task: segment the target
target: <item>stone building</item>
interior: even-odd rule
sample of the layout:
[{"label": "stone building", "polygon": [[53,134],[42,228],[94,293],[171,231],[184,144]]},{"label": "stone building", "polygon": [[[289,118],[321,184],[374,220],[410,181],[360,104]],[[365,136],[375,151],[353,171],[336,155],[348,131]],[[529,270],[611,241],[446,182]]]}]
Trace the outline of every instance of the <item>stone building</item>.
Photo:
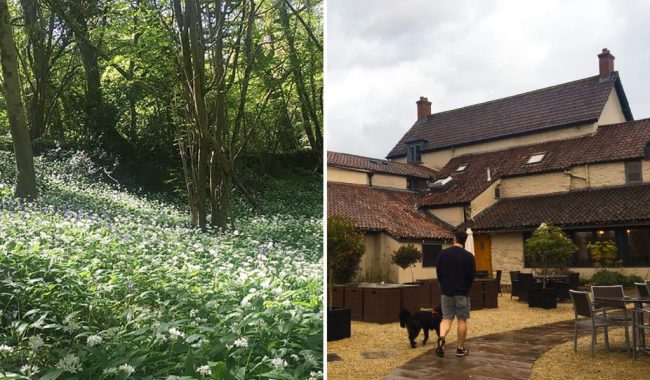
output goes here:
[{"label": "stone building", "polygon": [[[422,96],[417,103],[418,119],[383,160],[332,152],[328,152],[328,213],[346,216],[354,220],[366,236],[366,253],[361,274],[373,271],[373,263],[383,263],[402,244],[418,244],[423,250],[424,260],[417,269],[416,278],[435,277],[435,260],[438,251],[449,244],[452,229],[470,227],[474,230],[477,269],[491,271],[500,269],[505,272],[529,267],[524,258],[524,241],[541,222],[556,224],[563,228],[580,249],[571,260],[571,269],[589,277],[593,272],[593,265],[586,244],[600,240],[610,240],[616,243],[624,271],[650,279],[650,119],[634,121],[618,71],[614,71],[614,57],[606,48],[599,55],[599,75],[501,99],[431,115],[431,103]],[[394,266],[389,269],[389,279],[400,282],[410,281],[411,275]]]}]

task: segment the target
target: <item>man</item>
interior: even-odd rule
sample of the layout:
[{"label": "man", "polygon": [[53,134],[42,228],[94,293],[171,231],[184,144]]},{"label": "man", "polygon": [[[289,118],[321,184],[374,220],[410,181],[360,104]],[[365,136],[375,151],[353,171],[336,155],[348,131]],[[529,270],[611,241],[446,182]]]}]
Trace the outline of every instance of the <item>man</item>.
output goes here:
[{"label": "man", "polygon": [[443,358],[444,354],[445,337],[451,327],[455,316],[457,320],[457,326],[458,344],[456,352],[457,358],[467,355],[469,350],[464,347],[465,340],[467,333],[467,321],[470,315],[470,304],[468,294],[475,277],[475,261],[474,256],[463,248],[468,235],[463,231],[455,231],[453,246],[441,251],[438,260],[436,270],[441,289],[441,305],[443,316],[440,328],[440,334],[436,350],[436,356]]}]

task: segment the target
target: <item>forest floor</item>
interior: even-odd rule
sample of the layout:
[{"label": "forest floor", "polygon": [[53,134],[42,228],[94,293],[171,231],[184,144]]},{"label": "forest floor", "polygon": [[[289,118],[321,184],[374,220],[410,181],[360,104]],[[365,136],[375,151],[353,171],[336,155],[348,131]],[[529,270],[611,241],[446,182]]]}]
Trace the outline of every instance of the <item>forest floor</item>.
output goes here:
[{"label": "forest floor", "polygon": [[235,196],[232,222],[227,231],[203,233],[190,225],[187,207],[169,202],[168,197],[128,192],[118,186],[97,180],[97,169],[83,153],[60,154],[55,158],[37,157],[36,162],[40,196],[35,202],[28,203],[12,198],[13,156],[0,150],[0,369],[20,378],[46,379],[67,378],[91,379],[136,378],[151,379],[256,378],[301,379],[322,377],[322,176],[305,169],[292,169],[280,177],[260,176],[260,190],[253,193],[262,209],[257,209]]}]

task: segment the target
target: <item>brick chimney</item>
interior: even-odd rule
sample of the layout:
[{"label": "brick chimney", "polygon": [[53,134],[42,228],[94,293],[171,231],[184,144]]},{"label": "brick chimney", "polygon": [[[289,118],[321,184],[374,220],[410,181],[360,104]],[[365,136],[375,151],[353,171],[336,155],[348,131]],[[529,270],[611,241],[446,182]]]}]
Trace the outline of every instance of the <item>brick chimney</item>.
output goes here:
[{"label": "brick chimney", "polygon": [[609,78],[611,74],[614,70],[614,60],[615,58],[610,52],[607,48],[604,48],[601,54],[598,54],[599,62],[600,81],[605,80]]},{"label": "brick chimney", "polygon": [[417,106],[417,120],[419,120],[426,116],[431,115],[431,107],[432,103],[425,97],[421,97],[419,98],[421,99],[416,102]]}]

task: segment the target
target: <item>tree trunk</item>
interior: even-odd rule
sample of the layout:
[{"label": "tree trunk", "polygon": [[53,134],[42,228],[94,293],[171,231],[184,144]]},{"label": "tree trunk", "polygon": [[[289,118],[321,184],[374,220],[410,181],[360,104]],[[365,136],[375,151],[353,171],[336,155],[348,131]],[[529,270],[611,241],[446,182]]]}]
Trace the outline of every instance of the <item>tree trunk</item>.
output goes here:
[{"label": "tree trunk", "polygon": [[33,200],[37,195],[36,183],[32,148],[21,99],[17,57],[17,52],[14,41],[10,15],[6,0],[0,0],[0,59],[4,81],[5,96],[10,127],[16,159],[17,174],[16,189],[16,196]]},{"label": "tree trunk", "polygon": [[31,138],[34,139],[41,137],[45,132],[46,128],[45,123],[45,113],[47,101],[46,97],[49,89],[49,53],[46,44],[46,24],[43,19],[42,11],[38,2],[34,0],[21,0],[21,5],[23,12],[23,18],[29,42],[28,50],[31,54],[30,67],[33,77],[32,93],[28,108],[28,116]]},{"label": "tree trunk", "polygon": [[290,29],[289,17],[287,13],[285,1],[279,3],[280,22],[282,26],[289,50],[289,60],[297,92],[299,96],[302,116],[305,127],[305,132],[313,150],[322,156],[323,148],[323,141],[321,123],[320,119],[313,105],[313,102],[309,95],[304,82],[304,78],[297,51],[295,45],[295,41]]}]

